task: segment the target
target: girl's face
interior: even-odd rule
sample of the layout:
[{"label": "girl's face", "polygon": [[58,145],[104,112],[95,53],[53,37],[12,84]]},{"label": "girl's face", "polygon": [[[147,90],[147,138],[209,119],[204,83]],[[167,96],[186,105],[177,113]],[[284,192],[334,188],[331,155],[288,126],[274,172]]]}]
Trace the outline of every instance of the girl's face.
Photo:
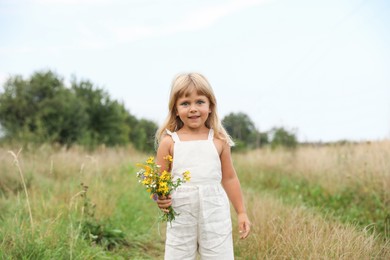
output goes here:
[{"label": "girl's face", "polygon": [[211,112],[209,99],[203,95],[199,95],[194,89],[189,96],[180,96],[176,102],[177,117],[178,115],[184,125],[183,127],[188,128],[192,130],[199,130],[204,127],[209,115]]}]

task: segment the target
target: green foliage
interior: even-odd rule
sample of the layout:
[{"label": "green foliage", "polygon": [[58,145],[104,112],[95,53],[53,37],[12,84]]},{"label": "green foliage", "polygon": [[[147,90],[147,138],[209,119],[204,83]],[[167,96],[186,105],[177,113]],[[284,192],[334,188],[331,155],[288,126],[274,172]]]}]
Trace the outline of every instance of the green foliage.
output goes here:
[{"label": "green foliage", "polygon": [[73,77],[70,88],[65,86],[62,78],[51,71],[34,72],[29,79],[24,79],[18,75],[10,77],[3,86],[4,90],[0,95],[0,115],[1,137],[6,140],[27,143],[57,143],[64,145],[80,144],[92,148],[102,144],[110,146],[125,145],[131,142],[138,150],[150,152],[154,150],[153,136],[158,127],[154,122],[143,119],[139,120],[126,110],[124,104],[112,99],[103,89],[96,87],[88,80],[78,81]]},{"label": "green foliage", "polygon": [[86,113],[87,117],[86,126],[88,130],[83,136],[80,143],[89,146],[93,146],[104,143],[110,146],[115,145],[128,143],[128,137],[130,129],[126,122],[128,115],[128,113],[124,107],[124,105],[111,99],[108,94],[104,90],[94,87],[92,83],[88,81],[83,81],[77,82],[75,78],[72,83],[72,91],[82,105],[86,107]]},{"label": "green foliage", "polygon": [[297,147],[298,143],[296,136],[294,133],[288,131],[282,127],[277,127],[279,128],[274,128],[269,132],[272,137],[272,141],[270,143],[272,148],[274,148],[282,146],[284,147],[293,149]]},{"label": "green foliage", "polygon": [[260,132],[256,129],[255,125],[249,117],[249,116],[243,113],[231,113],[223,118],[222,122],[224,126],[228,132],[232,137],[236,143],[235,150],[238,151],[248,149],[258,148],[262,146],[270,144],[272,148],[280,147],[295,148],[297,147],[298,143],[295,132],[290,132],[282,127],[274,128],[266,132]]},{"label": "green foliage", "polygon": [[[53,99],[64,94],[66,90],[63,83],[63,80],[53,73],[54,72],[37,72],[29,80],[25,80],[20,76],[10,77],[4,85],[4,91],[0,96],[0,121],[7,137],[29,142],[34,141],[42,141],[48,139],[54,139],[53,135],[45,125],[45,115],[50,114],[52,110],[57,110],[56,103]],[[59,110],[59,114],[63,111]]]},{"label": "green foliage", "polygon": [[133,129],[131,130],[130,139],[131,141],[138,150],[146,152],[153,152],[155,151],[154,142],[154,136],[157,130],[158,126],[153,122],[148,120],[142,119],[141,119],[133,125]]},{"label": "green foliage", "polygon": [[260,133],[256,128],[249,116],[245,114],[240,112],[241,113],[231,113],[223,118],[222,122],[227,131],[235,141],[236,145],[235,150],[242,150],[248,148],[257,148],[263,145],[268,143],[268,137],[266,133]]},{"label": "green foliage", "polygon": [[125,238],[125,234],[120,230],[116,228],[112,228],[108,225],[103,223],[95,218],[95,209],[96,205],[91,202],[87,196],[88,186],[81,184],[83,191],[81,195],[84,201],[83,206],[84,214],[80,223],[81,227],[81,236],[88,241],[89,241],[94,245],[99,245],[108,250],[113,250],[115,247],[123,245],[127,246],[128,244]]},{"label": "green foliage", "polygon": [[46,135],[44,139],[50,142],[57,142],[57,143],[69,145],[80,141],[80,137],[87,131],[87,126],[88,116],[86,113],[86,106],[78,100],[76,96],[72,94],[69,90],[65,89],[52,98],[44,101],[42,105],[42,110],[38,113],[38,117],[44,130]]}]

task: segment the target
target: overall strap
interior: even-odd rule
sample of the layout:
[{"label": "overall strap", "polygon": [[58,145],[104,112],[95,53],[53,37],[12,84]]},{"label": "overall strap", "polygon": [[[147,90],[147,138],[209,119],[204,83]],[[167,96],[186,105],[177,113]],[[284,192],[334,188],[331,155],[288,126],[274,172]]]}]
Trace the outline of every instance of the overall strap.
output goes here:
[{"label": "overall strap", "polygon": [[174,142],[180,142],[180,140],[176,132],[172,132],[167,129],[166,130],[167,134],[171,136]]},{"label": "overall strap", "polygon": [[210,129],[208,137],[208,140],[213,140],[214,136],[214,131],[211,127]]}]

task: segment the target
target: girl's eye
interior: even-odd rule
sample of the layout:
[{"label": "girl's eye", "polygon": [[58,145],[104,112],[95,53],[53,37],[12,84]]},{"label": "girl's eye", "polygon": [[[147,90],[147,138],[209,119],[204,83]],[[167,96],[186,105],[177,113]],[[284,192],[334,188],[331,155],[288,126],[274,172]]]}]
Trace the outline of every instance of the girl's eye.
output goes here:
[{"label": "girl's eye", "polygon": [[198,100],[197,103],[200,104],[204,104],[206,102],[202,100]]},{"label": "girl's eye", "polygon": [[190,103],[186,102],[183,102],[179,105],[184,106],[186,106]]}]

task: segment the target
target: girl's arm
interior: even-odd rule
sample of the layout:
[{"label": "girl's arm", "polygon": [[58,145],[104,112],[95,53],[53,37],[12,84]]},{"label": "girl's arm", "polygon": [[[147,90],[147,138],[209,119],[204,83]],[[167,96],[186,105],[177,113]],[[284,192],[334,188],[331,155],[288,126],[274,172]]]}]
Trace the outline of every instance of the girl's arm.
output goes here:
[{"label": "girl's arm", "polygon": [[240,238],[243,239],[247,237],[249,233],[250,229],[250,222],[247,215],[244,203],[243,197],[239,180],[233,165],[231,154],[231,149],[229,145],[225,143],[223,146],[222,151],[220,156],[221,160],[222,172],[222,184],[235,210],[237,214],[238,220],[238,225],[240,234]]},{"label": "girl's arm", "polygon": [[[161,141],[158,148],[157,153],[156,163],[161,166],[161,172],[165,170],[170,171],[167,167],[166,161],[164,159],[167,155],[171,155],[172,157],[172,149],[173,141],[171,137],[169,136],[165,136]],[[159,197],[156,202],[157,202],[158,207],[163,211],[167,213],[169,212],[167,209],[172,203],[170,195],[166,197],[165,196]]]},{"label": "girl's arm", "polygon": [[172,151],[173,141],[171,137],[167,135],[163,137],[160,143],[157,151],[156,162],[157,164],[161,165],[161,172],[165,170],[169,171],[171,170],[167,168],[167,164],[163,157],[170,155],[172,156]]}]

